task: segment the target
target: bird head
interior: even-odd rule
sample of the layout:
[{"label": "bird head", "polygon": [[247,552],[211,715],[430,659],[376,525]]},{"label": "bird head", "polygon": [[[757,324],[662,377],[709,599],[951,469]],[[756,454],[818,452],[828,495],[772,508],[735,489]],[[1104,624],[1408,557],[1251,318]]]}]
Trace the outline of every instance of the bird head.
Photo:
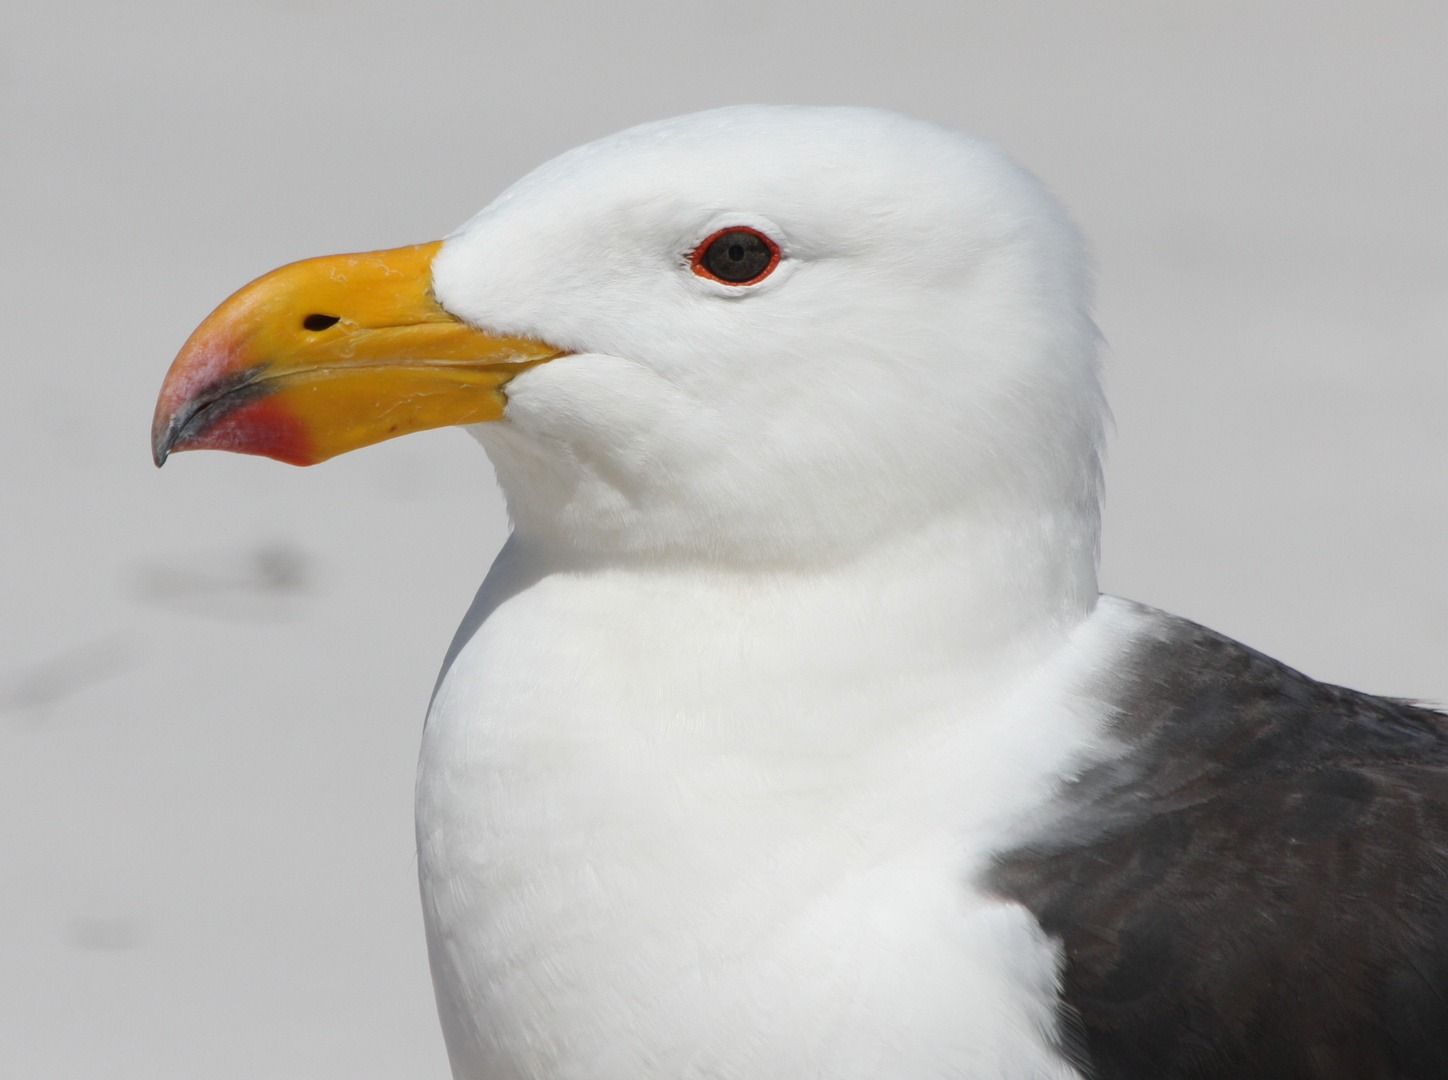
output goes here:
[{"label": "bird head", "polygon": [[1040,520],[1094,548],[1102,421],[1087,265],[1079,235],[1062,209],[1035,179],[990,142],[878,109],[740,106],[642,126],[568,152],[525,177],[445,241],[392,251],[309,260],[267,274],[225,302],[189,339],[164,382],[152,436],[158,464],[172,451],[216,447],[306,464],[419,428],[468,424],[491,456],[521,539],[591,557],[661,556],[754,563],[850,555],[883,535],[943,518]]}]

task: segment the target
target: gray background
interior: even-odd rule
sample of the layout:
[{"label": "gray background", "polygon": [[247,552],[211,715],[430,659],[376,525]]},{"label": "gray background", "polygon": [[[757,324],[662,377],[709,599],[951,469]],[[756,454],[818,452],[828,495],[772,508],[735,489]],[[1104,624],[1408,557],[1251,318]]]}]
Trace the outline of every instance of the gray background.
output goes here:
[{"label": "gray background", "polygon": [[106,3],[47,0],[0,11],[0,404],[0,555],[0,1076],[41,1078],[444,1077],[415,895],[409,801],[422,709],[446,644],[506,529],[485,458],[463,433],[438,431],[368,449],[308,471],[222,454],[184,454],[157,474],[146,452],[152,402],[166,365],[194,325],[234,287],[292,258],[436,239],[537,163],[577,143],[646,120],[738,101],[875,103],[996,136],[1065,198],[1095,242],[1116,434],[1109,466],[1103,587],[1197,618],[1326,679],[1401,695],[1448,699],[1448,455],[1445,450],[1448,247],[1448,4],[1388,0],[1206,3],[938,2],[349,3],[313,0]]}]

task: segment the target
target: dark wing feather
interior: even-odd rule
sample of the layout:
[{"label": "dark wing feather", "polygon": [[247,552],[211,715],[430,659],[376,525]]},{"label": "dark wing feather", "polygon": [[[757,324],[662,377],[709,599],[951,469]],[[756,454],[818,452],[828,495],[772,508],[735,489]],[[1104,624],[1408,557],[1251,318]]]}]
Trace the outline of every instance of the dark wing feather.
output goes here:
[{"label": "dark wing feather", "polygon": [[992,887],[1027,906],[1064,947],[1062,1026],[1089,1073],[1103,1080],[1330,1080],[1424,1080],[1448,1077],[1448,717],[1421,707],[1318,683],[1257,652],[1187,621],[1156,614],[1156,632],[1135,650],[1119,688],[1121,756],[1088,769],[1064,792],[1059,814],[1037,839],[1001,856],[992,873]]}]

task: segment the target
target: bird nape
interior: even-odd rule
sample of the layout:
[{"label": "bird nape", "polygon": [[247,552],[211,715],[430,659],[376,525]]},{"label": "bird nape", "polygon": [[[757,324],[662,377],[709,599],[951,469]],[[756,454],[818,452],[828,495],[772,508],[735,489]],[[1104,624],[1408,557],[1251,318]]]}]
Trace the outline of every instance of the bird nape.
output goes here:
[{"label": "bird nape", "polygon": [[880,110],[741,106],[648,125],[581,147],[537,169],[441,243],[293,263],[229,298],[188,340],[164,381],[153,431],[157,463],[176,450],[222,448],[305,465],[412,430],[467,424],[491,457],[515,526],[447,655],[425,726],[416,795],[420,882],[439,1013],[457,1078],[1130,1078],[1423,1078],[1448,1076],[1448,723],[1440,713],[1323,684],[1187,621],[1096,591],[1102,415],[1088,272],[1078,231],[1042,185],[989,142]]}]

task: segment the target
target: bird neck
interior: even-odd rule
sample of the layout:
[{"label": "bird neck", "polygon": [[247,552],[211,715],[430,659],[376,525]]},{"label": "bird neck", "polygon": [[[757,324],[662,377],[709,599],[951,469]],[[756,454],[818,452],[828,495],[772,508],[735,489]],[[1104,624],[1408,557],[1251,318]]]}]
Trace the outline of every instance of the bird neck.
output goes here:
[{"label": "bird neck", "polygon": [[871,658],[888,663],[897,676],[947,670],[956,678],[977,671],[985,684],[1031,667],[1054,649],[1093,610],[1096,601],[1095,534],[1090,522],[1068,514],[1007,512],[998,508],[992,513],[942,518],[916,530],[895,532],[862,553],[805,564],[748,565],[697,558],[642,559],[637,557],[582,555],[516,532],[500,555],[480,596],[482,617],[499,604],[543,581],[566,582],[582,596],[609,596],[613,617],[641,642],[662,650],[713,649],[722,640],[808,642],[819,679],[852,677],[854,667]]}]

